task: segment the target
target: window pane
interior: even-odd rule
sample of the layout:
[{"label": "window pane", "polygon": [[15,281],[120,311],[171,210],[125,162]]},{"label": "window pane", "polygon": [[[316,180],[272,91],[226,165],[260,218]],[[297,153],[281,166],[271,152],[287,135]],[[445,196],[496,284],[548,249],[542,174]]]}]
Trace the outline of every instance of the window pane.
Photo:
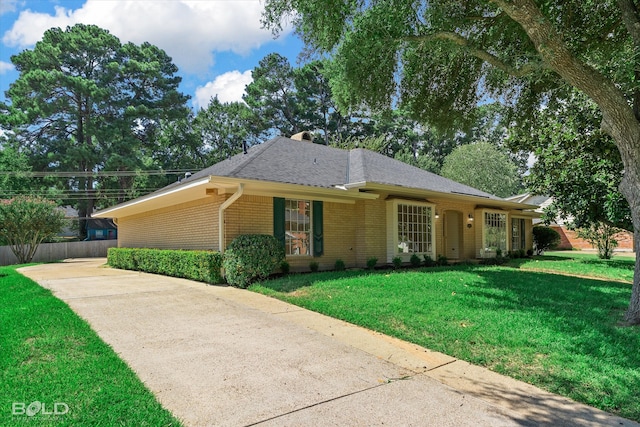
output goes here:
[{"label": "window pane", "polygon": [[287,255],[310,255],[311,229],[311,202],[307,200],[287,199],[285,203],[285,247]]},{"label": "window pane", "polygon": [[432,235],[431,220],[431,208],[420,205],[397,204],[397,215],[398,221],[397,226],[398,248],[398,253],[428,253],[431,249],[431,239]]},{"label": "window pane", "polygon": [[484,245],[486,251],[495,251],[499,249],[506,252],[507,246],[507,233],[506,214],[485,212],[484,231]]}]

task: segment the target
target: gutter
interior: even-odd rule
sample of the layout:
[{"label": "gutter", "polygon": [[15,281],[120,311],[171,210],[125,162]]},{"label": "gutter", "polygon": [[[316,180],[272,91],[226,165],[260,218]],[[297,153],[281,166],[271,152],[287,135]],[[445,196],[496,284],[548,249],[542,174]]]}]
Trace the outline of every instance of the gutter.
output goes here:
[{"label": "gutter", "polygon": [[219,251],[222,255],[224,253],[225,245],[224,219],[224,211],[238,199],[242,196],[244,189],[244,183],[239,183],[237,191],[219,207],[218,217],[219,221],[218,228],[219,226]]}]

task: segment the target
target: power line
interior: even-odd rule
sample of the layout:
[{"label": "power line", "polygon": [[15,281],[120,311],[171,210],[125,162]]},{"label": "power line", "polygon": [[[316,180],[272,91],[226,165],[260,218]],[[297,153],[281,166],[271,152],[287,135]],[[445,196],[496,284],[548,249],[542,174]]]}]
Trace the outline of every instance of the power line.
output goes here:
[{"label": "power line", "polygon": [[76,177],[117,177],[140,176],[173,175],[181,175],[193,171],[189,169],[172,169],[170,170],[155,170],[133,171],[0,171],[0,176],[37,177],[67,177],[71,178]]}]

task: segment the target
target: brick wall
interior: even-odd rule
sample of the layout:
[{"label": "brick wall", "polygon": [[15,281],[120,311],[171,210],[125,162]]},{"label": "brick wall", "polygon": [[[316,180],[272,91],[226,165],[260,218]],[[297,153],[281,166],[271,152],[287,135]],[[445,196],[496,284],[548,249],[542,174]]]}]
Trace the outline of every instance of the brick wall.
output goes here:
[{"label": "brick wall", "polygon": [[[570,230],[563,226],[553,225],[551,227],[560,234],[561,240],[560,244],[558,245],[558,249],[566,249],[597,250],[587,241],[576,236],[576,231]],[[615,250],[622,251],[633,251],[633,233],[627,232],[622,232],[615,235],[614,238],[618,241],[618,245]]]},{"label": "brick wall", "polygon": [[[320,270],[333,269],[337,259],[342,259],[348,267],[354,267],[356,263],[356,244],[355,240],[357,219],[355,204],[347,204],[328,202],[323,202],[324,255],[319,257],[307,256],[289,256],[287,259],[293,271],[308,271],[310,262],[318,262]],[[225,211],[225,239],[228,245],[237,235],[254,233],[265,234],[273,234],[273,198],[269,196],[242,196]]]},{"label": "brick wall", "polygon": [[[348,267],[365,267],[368,258],[377,257],[379,263],[388,262],[387,245],[387,201],[379,200],[360,200],[353,204],[324,202],[324,235],[325,253],[322,257],[302,256],[291,256],[287,259],[294,271],[308,271],[310,262],[318,262],[321,269],[333,269],[336,259],[342,259]],[[122,247],[145,247],[165,249],[209,249],[218,250],[218,207],[231,195],[227,194],[219,196],[215,195],[195,201],[120,219],[118,223],[119,235],[118,245]],[[460,216],[460,233],[462,242],[458,259],[475,259],[482,243],[481,224],[481,210],[475,211],[473,204],[454,202],[444,199],[434,199],[435,210],[440,215],[435,221],[436,256],[443,255],[454,258],[446,253],[446,240],[445,219],[448,213],[457,212]],[[237,235],[254,233],[273,234],[273,198],[269,196],[244,195],[225,210],[225,240],[227,246]],[[531,220],[527,221],[527,245],[531,245]],[[469,213],[475,217],[473,221],[468,220]]]},{"label": "brick wall", "polygon": [[118,247],[140,247],[164,249],[218,249],[218,225],[217,216],[218,208],[224,199],[218,196],[211,196],[199,200],[152,211],[146,213],[123,218],[118,221]]},{"label": "brick wall", "polygon": [[356,265],[359,267],[365,267],[368,259],[374,257],[378,258],[378,263],[385,263],[387,259],[387,253],[386,242],[387,244],[386,231],[387,222],[386,213],[386,201],[378,199],[376,200],[365,200],[356,202],[356,211],[354,228],[356,229]]}]

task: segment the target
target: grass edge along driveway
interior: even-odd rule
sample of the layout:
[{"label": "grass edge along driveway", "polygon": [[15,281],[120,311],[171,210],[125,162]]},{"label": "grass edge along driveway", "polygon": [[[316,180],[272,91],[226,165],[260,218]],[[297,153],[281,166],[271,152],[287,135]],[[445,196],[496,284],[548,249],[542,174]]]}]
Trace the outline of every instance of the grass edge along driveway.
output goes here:
[{"label": "grass edge along driveway", "polygon": [[84,320],[80,318],[63,302],[53,296],[50,292],[14,270],[21,266],[0,267],[0,400],[0,425],[76,426],[83,425],[179,426],[180,422],[164,409],[131,369],[117,355],[110,346],[103,342]]},{"label": "grass edge along driveway", "polygon": [[627,307],[631,288],[629,284],[521,270],[509,267],[458,266],[454,267],[377,272],[355,271],[292,275],[254,285],[250,289],[297,305],[417,344],[490,369],[617,415],[640,422],[640,401],[637,397],[640,381],[640,327],[619,327],[618,323]]}]

